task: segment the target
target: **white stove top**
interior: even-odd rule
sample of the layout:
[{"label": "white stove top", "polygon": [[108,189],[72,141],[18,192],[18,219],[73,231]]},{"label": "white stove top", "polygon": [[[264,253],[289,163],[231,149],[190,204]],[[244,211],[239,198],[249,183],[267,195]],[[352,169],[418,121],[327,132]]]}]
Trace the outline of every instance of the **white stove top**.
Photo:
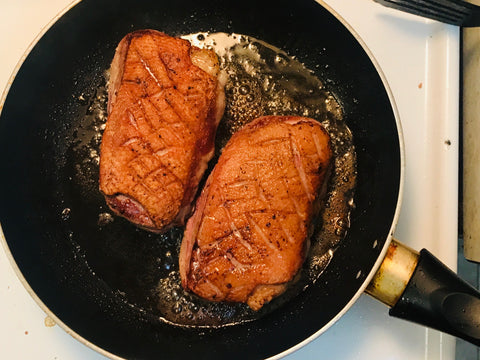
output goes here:
[{"label": "white stove top", "polygon": [[[344,18],[360,36],[373,54],[385,75],[397,106],[404,133],[406,162],[405,193],[395,237],[416,249],[427,248],[452,268],[456,268],[457,247],[458,163],[459,140],[458,136],[459,76],[459,29],[384,8],[370,0],[324,0],[327,4]],[[387,307],[363,294],[350,310],[334,325],[322,335],[294,353],[286,356],[287,360],[325,359],[455,359],[455,342],[453,337],[407,322],[389,317]],[[21,359],[101,360],[106,358],[75,340],[61,328],[53,323],[29,295],[16,276],[2,246],[0,246],[0,352],[3,359]],[[70,4],[71,0],[2,0],[0,6],[0,90],[6,87],[19,59],[41,31],[59,12]]]}]

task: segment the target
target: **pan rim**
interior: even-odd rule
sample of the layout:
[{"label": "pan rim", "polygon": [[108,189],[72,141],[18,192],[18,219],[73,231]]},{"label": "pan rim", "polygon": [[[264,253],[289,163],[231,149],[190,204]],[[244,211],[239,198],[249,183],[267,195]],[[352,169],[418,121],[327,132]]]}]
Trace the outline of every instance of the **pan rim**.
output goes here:
[{"label": "pan rim", "polygon": [[[403,134],[398,109],[392,91],[378,62],[364,41],[348,22],[323,0],[314,0],[336,18],[352,35],[368,56],[380,78],[387,94],[394,115],[399,143],[400,157],[400,175],[396,209],[388,235],[375,263],[362,284],[354,295],[340,312],[319,330],[307,338],[286,350],[267,359],[280,359],[296,351],[312,341],[325,332],[343,316],[358,299],[365,289],[382,263],[393,236],[399,217],[404,191],[405,155]],[[63,322],[38,296],[24,277],[11,252],[7,242],[0,222],[0,241],[11,266],[24,288],[40,308],[50,317],[67,333],[79,342],[106,357],[116,360],[126,359],[107,351],[86,339]],[[42,29],[26,49],[18,61],[7,82],[7,86],[3,90],[0,99],[0,115],[13,82],[29,54],[50,28],[65,14],[81,2],[83,0],[74,0],[54,16]]]}]

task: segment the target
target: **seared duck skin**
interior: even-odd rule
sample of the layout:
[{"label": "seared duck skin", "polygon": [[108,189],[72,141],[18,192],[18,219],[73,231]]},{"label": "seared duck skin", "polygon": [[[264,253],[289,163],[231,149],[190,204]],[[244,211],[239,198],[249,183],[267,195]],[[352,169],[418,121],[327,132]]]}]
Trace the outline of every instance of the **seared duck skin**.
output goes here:
[{"label": "seared duck skin", "polygon": [[183,287],[208,300],[219,301],[245,302],[255,311],[283,292],[298,272],[304,260],[308,246],[312,220],[320,208],[320,201],[326,192],[327,180],[331,168],[332,152],[329,136],[319,122],[308,118],[287,116],[267,116],[256,119],[235,133],[225,147],[198,200],[193,216],[188,220],[180,252],[180,273]]},{"label": "seared duck skin", "polygon": [[101,145],[100,170],[100,190],[105,196],[107,203],[114,212],[126,218],[135,224],[154,232],[162,232],[174,225],[183,225],[185,217],[190,213],[191,205],[201,178],[214,152],[214,139],[217,126],[224,109],[223,85],[219,79],[219,62],[214,52],[193,47],[186,40],[175,38],[154,30],[140,30],[127,35],[120,41],[111,65],[108,92],[108,118]]}]

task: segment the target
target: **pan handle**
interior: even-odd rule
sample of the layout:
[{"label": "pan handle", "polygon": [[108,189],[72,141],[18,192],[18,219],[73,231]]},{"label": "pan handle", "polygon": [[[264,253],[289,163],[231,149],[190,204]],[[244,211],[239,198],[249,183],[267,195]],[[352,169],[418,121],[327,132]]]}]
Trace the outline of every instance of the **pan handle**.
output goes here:
[{"label": "pan handle", "polygon": [[[461,279],[451,270],[425,249],[421,250],[419,254],[393,239],[386,258],[372,281],[367,288],[367,292],[391,307],[389,314],[395,317],[415,322],[461,338],[480,347],[480,292]],[[413,269],[410,277],[405,279],[404,274],[411,272],[405,269]],[[392,282],[396,282],[395,293],[391,287]],[[404,286],[403,290],[397,285],[403,282]],[[412,263],[412,259],[416,259],[416,264]],[[402,266],[400,271],[396,266]],[[384,286],[390,283],[390,287]]]}]

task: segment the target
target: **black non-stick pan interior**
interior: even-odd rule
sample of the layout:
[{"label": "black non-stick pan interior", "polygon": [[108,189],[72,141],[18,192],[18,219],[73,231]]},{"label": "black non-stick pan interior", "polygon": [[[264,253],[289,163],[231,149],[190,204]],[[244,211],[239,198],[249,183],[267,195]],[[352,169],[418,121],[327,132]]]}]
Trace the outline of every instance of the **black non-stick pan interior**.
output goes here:
[{"label": "black non-stick pan interior", "polygon": [[[139,359],[166,358],[263,358],[280,353],[309,337],[330,322],[359,291],[381,252],[392,227],[399,193],[401,165],[398,133],[393,109],[380,76],[363,48],[341,22],[315,1],[217,1],[83,0],[59,19],[33,48],[18,73],[5,101],[0,120],[0,161],[2,165],[0,219],[8,246],[23,276],[40,299],[65,325],[90,342],[118,356]],[[154,280],[137,275],[146,268],[159,266],[176,268],[176,258],[157,264],[153,253],[175,254],[177,244],[162,241],[162,237],[148,234],[119,219],[103,227],[98,215],[108,211],[98,188],[98,175],[94,170],[95,154],[82,153],[82,143],[94,127],[85,120],[90,98],[104,95],[100,90],[117,44],[126,33],[143,28],[152,28],[176,35],[206,31],[246,34],[265,41],[294,56],[319,77],[342,105],[346,122],[352,131],[357,152],[357,184],[350,228],[345,239],[336,250],[330,264],[317,282],[276,310],[255,321],[221,328],[182,328],[163,322],[149,312],[132,305],[123,295],[122,286],[134,286]]]}]

